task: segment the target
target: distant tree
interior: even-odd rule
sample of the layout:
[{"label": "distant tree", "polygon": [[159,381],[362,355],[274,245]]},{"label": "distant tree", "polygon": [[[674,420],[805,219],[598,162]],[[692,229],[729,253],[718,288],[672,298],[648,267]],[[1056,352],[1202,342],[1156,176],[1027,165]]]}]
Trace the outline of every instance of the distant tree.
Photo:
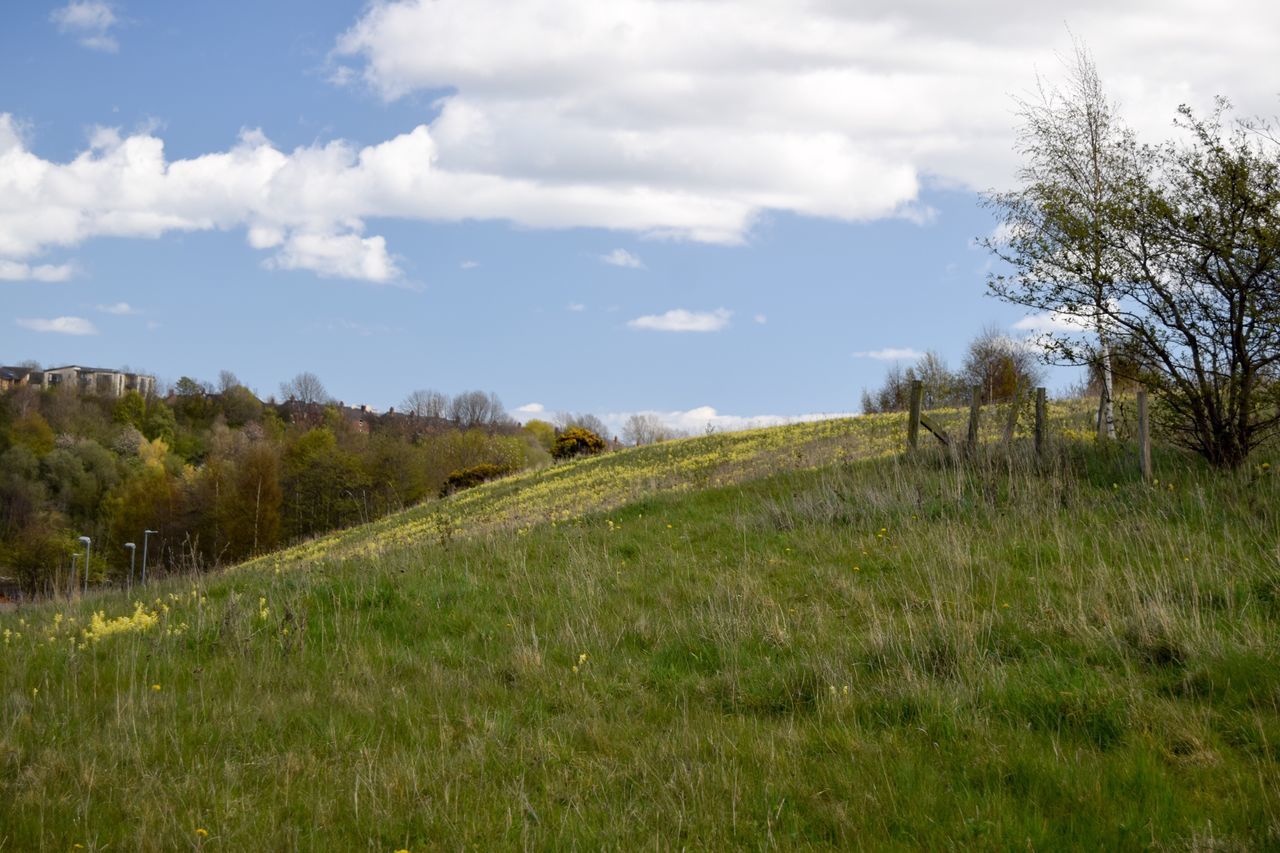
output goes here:
[{"label": "distant tree", "polygon": [[596,434],[605,439],[609,434],[608,428],[601,419],[592,414],[584,413],[559,412],[556,416],[556,425],[562,432],[574,428],[580,428]]},{"label": "distant tree", "polygon": [[281,396],[287,401],[293,401],[306,405],[328,403],[330,398],[320,379],[312,372],[302,372],[287,382],[280,384]]},{"label": "distant tree", "polygon": [[675,437],[675,431],[670,429],[660,418],[652,414],[632,414],[623,426],[622,437],[626,443],[637,446],[663,442]]},{"label": "distant tree", "polygon": [[25,447],[32,451],[36,456],[43,456],[54,449],[54,432],[43,416],[38,412],[33,412],[15,421],[10,430],[10,439],[12,444]]},{"label": "distant tree", "polygon": [[149,439],[162,439],[172,447],[177,429],[175,413],[162,400],[154,399],[148,407],[145,420],[142,426],[142,432]]},{"label": "distant tree", "polygon": [[865,414],[884,412],[904,411],[909,407],[910,389],[913,381],[921,380],[924,392],[923,403],[926,407],[956,405],[965,395],[963,378],[950,370],[940,355],[934,351],[928,351],[913,364],[904,370],[898,363],[890,367],[880,388],[874,392],[862,391],[861,407]]},{"label": "distant tree", "polygon": [[204,384],[190,377],[181,376],[174,386],[174,394],[178,397],[192,398],[205,396],[207,389]]},{"label": "distant tree", "polygon": [[994,326],[989,326],[970,342],[960,373],[964,386],[979,386],[982,404],[1007,400],[1037,385],[1043,380],[1044,372],[1038,362],[1037,354],[1027,343],[1013,339]]},{"label": "distant tree", "polygon": [[134,390],[126,391],[113,405],[112,416],[115,423],[131,425],[137,428],[142,428],[146,415],[146,401],[140,393]]},{"label": "distant tree", "polygon": [[607,445],[605,441],[599,434],[581,427],[574,426],[560,432],[552,449],[552,456],[557,459],[566,459],[586,455],[594,455],[604,451]]},{"label": "distant tree", "polygon": [[454,397],[449,406],[449,419],[454,421],[460,429],[491,428],[509,422],[502,403],[496,394],[482,392],[477,390],[464,392]]},{"label": "distant tree", "polygon": [[448,413],[450,406],[449,398],[441,392],[429,389],[419,389],[410,393],[401,404],[404,411],[419,417],[444,418]]},{"label": "distant tree", "polygon": [[233,385],[221,393],[219,401],[219,406],[229,426],[238,427],[257,421],[262,417],[263,405],[250,390],[241,385]]},{"label": "distant tree", "polygon": [[223,370],[219,372],[218,393],[223,394],[242,385],[234,373],[228,370]]},{"label": "distant tree", "polygon": [[556,429],[551,423],[538,419],[531,419],[524,424],[524,430],[532,436],[544,450],[550,452],[554,444],[556,435]]}]

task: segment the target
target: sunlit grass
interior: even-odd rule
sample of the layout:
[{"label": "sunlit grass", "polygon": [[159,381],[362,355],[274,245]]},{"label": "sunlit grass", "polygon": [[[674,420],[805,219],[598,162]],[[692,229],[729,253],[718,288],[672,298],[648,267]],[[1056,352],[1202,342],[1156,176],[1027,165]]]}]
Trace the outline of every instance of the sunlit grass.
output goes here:
[{"label": "sunlit grass", "polygon": [[[32,608],[0,618],[0,849],[352,849],[686,847],[1270,848],[1280,843],[1280,485],[1270,467],[1219,476],[1174,454],[1157,456],[1158,483],[1142,484],[1128,449],[1060,441],[1047,460],[991,447],[965,461],[930,452],[908,461],[894,454],[900,419],[796,426],[789,439],[717,436],[602,458],[488,486],[293,553],[227,574],[160,584],[137,602],[117,594]],[[460,531],[395,531],[446,510]],[[604,511],[573,503],[575,488],[591,488]],[[724,465],[700,455],[718,440]]]}]

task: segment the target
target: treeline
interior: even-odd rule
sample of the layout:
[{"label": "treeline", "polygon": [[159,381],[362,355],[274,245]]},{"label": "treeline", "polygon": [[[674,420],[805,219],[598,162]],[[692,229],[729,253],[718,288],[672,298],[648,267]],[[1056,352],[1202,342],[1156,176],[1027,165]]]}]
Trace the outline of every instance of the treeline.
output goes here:
[{"label": "treeline", "polygon": [[1043,382],[1044,370],[1038,361],[1036,352],[1025,342],[1013,339],[994,327],[987,327],[968,344],[962,364],[958,370],[951,370],[943,358],[934,351],[927,352],[905,369],[896,364],[888,370],[883,384],[877,389],[862,391],[861,406],[864,413],[903,411],[908,408],[911,383],[916,380],[922,381],[925,407],[968,406],[973,388],[977,386],[983,404],[1006,401]]},{"label": "treeline", "polygon": [[313,374],[302,374],[281,387],[283,402],[263,401],[227,373],[216,386],[183,377],[167,396],[147,399],[132,391],[119,398],[84,395],[70,389],[12,388],[0,396],[0,575],[14,575],[28,592],[64,586],[73,554],[84,553],[78,537],[92,537],[92,581],[119,580],[129,573],[131,541],[141,561],[144,531],[153,529],[146,552],[150,571],[193,571],[240,560],[324,531],[371,520],[450,489],[548,462],[565,430],[537,421],[523,428],[508,417],[496,395],[470,391],[451,398],[436,392],[414,392],[403,410],[380,415],[334,403]]}]

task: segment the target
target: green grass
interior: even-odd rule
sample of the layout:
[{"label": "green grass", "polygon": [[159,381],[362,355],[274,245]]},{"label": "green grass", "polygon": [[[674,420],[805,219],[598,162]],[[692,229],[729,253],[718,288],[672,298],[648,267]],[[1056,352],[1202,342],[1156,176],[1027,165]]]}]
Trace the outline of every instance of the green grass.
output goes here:
[{"label": "green grass", "polygon": [[[71,607],[46,604],[0,620],[0,734],[0,849],[353,849],[682,847],[1277,848],[1280,840],[1280,483],[1269,469],[1214,475],[1172,454],[1158,458],[1159,484],[1141,484],[1123,451],[1066,442],[1044,463],[991,450],[962,464],[933,453],[911,461],[891,454],[892,428],[869,421],[826,432],[806,424],[787,434],[720,436],[614,456],[492,486],[199,582],[171,580],[148,592],[157,625],[84,641],[88,612],[133,613],[123,596],[103,594]],[[599,482],[591,500],[609,511],[583,514],[572,495]]]}]

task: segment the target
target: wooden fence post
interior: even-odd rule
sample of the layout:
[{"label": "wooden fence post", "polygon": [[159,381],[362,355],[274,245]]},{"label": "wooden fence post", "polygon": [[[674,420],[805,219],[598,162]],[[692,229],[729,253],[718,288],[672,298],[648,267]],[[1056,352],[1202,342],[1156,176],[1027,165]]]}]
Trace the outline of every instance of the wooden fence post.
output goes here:
[{"label": "wooden fence post", "polygon": [[1036,390],[1035,405],[1035,447],[1037,456],[1043,456],[1046,450],[1046,434],[1047,430],[1046,415],[1046,389],[1039,386]]},{"label": "wooden fence post", "polygon": [[1139,390],[1137,394],[1137,406],[1139,457],[1141,471],[1144,481],[1150,481],[1152,477],[1152,469],[1147,391]]},{"label": "wooden fence post", "polygon": [[1018,416],[1020,389],[1015,386],[1010,405],[1009,413],[1006,422],[1004,430],[1003,440],[1006,445],[1011,445],[1015,433]]},{"label": "wooden fence post", "polygon": [[908,442],[909,450],[913,451],[917,450],[923,391],[923,381],[918,379],[912,381],[910,388],[908,431]]},{"label": "wooden fence post", "polygon": [[974,385],[971,390],[971,400],[968,425],[967,448],[970,453],[974,452],[977,448],[981,399],[981,387]]}]

